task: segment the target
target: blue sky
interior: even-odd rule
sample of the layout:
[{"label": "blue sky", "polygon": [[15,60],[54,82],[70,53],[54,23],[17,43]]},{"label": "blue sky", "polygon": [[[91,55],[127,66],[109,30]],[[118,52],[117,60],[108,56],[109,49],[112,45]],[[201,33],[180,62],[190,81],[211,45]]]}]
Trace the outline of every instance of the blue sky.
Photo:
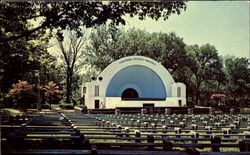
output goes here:
[{"label": "blue sky", "polygon": [[245,57],[249,58],[250,54],[249,48],[250,44],[249,35],[250,31],[249,27],[250,19],[249,15],[250,13],[250,3],[246,1],[207,1],[203,2],[199,1],[194,1],[190,2],[187,2],[187,9],[179,15],[171,15],[169,19],[165,21],[162,19],[157,21],[148,19],[141,21],[136,18],[126,18],[127,23],[124,29],[132,28],[136,28],[143,29],[149,32],[175,32],[178,36],[183,38],[185,43],[189,45],[194,44],[202,45],[208,43],[214,45],[217,49],[220,55],[233,55],[239,57]]}]

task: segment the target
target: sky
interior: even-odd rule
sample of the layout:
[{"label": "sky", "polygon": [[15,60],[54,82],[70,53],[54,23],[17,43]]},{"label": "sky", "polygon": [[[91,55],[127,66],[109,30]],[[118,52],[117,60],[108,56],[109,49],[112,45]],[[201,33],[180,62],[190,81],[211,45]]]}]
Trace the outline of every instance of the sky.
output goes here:
[{"label": "sky", "polygon": [[164,21],[163,19],[156,21],[148,18],[148,19],[142,21],[136,18],[132,18],[126,17],[127,24],[123,28],[127,29],[132,28],[144,29],[149,32],[175,32],[177,36],[183,38],[184,42],[189,45],[197,44],[200,45],[206,44],[208,43],[215,46],[218,51],[219,55],[225,56],[227,55],[239,57],[245,57],[250,58],[250,41],[249,37],[250,31],[250,3],[246,1],[192,1],[187,3],[187,9],[179,15],[171,15],[168,20]]},{"label": "sky", "polygon": [[[182,11],[180,15],[175,14],[171,15],[165,22],[162,18],[160,20],[156,21],[149,18],[145,20],[140,20],[136,18],[125,17],[126,22],[126,26],[120,26],[120,28],[128,29],[131,28],[136,28],[144,30],[150,32],[165,32],[163,33],[175,32],[177,36],[181,37],[187,45],[192,45],[194,44],[203,45],[208,43],[215,46],[218,51],[219,55],[225,56],[230,55],[228,56],[245,57],[250,58],[250,41],[249,37],[250,33],[250,3],[247,1],[192,1],[186,3],[187,7],[186,11]],[[52,46],[49,50],[52,54],[54,53],[58,53],[58,49],[56,46]],[[87,32],[91,32],[88,29]]]}]

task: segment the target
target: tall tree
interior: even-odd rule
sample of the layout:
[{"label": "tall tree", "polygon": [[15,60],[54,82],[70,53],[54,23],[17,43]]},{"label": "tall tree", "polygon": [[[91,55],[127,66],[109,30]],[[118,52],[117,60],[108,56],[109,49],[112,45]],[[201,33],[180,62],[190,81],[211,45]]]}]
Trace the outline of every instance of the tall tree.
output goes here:
[{"label": "tall tree", "polygon": [[71,102],[72,94],[72,85],[74,77],[77,71],[79,71],[79,64],[80,66],[83,64],[79,62],[79,59],[83,56],[83,52],[85,44],[85,36],[83,36],[78,38],[76,33],[71,31],[66,35],[68,40],[63,41],[60,37],[56,35],[55,37],[57,41],[61,54],[61,60],[63,61],[63,65],[65,69],[66,73],[66,102],[69,103]]},{"label": "tall tree", "polygon": [[227,58],[225,61],[225,67],[227,76],[227,80],[228,82],[226,85],[227,94],[233,99],[232,101],[236,107],[236,103],[238,103],[237,107],[241,103],[246,106],[250,106],[246,104],[249,103],[250,97],[250,69],[249,67],[250,63],[248,59],[246,58]]},{"label": "tall tree", "polygon": [[201,97],[202,89],[201,89],[205,82],[211,81],[217,81],[221,79],[219,78],[224,76],[223,72],[222,67],[223,69],[222,61],[218,55],[218,53],[215,47],[209,44],[207,44],[199,47],[198,45],[190,46],[187,47],[187,52],[191,63],[190,63],[189,67],[192,74],[190,78],[190,83],[192,83],[192,87],[194,88],[194,93],[195,95],[193,99],[194,99],[196,105],[202,104],[202,99]]},{"label": "tall tree", "polygon": [[[36,74],[40,67],[41,63],[40,58],[44,55],[48,54],[47,50],[47,46],[49,35],[50,34],[42,30],[38,30],[31,34],[18,40],[13,40],[6,42],[0,42],[0,92],[5,93],[11,88],[11,85],[18,82],[18,80],[26,80],[32,83],[35,82],[33,77],[37,77]],[[32,7],[33,4],[27,2],[19,3],[11,3],[4,1],[0,1],[0,26],[1,24],[0,33],[0,40],[6,38],[28,31],[33,28],[33,24],[28,20],[33,16],[34,11]]]},{"label": "tall tree", "polygon": [[90,45],[88,46],[87,59],[87,63],[101,71],[109,64],[113,61],[125,56],[136,55],[140,55],[149,57],[161,63],[173,75],[175,80],[185,83],[187,87],[188,96],[188,100],[193,102],[196,104],[207,104],[212,93],[221,93],[220,88],[225,81],[225,74],[223,70],[222,58],[218,56],[218,52],[214,46],[207,44],[200,47],[196,45],[192,46],[188,46],[182,41],[184,40],[173,33],[165,34],[167,33],[149,33],[145,31],[136,29],[131,29],[126,32],[122,30],[118,30],[114,31],[109,29],[109,27],[100,27],[93,31],[90,38]]},{"label": "tall tree", "polygon": [[165,3],[121,2],[86,2],[82,3],[70,2],[46,3],[34,2],[29,2],[17,3],[0,0],[0,23],[1,27],[0,32],[0,83],[1,87],[0,92],[1,97],[3,92],[7,92],[12,83],[16,83],[20,79],[25,80],[35,76],[38,72],[34,71],[40,69],[41,66],[40,61],[40,57],[46,52],[48,41],[52,35],[46,30],[57,30],[58,37],[62,40],[63,38],[63,30],[75,30],[78,37],[83,35],[81,30],[82,26],[91,27],[97,25],[108,23],[113,26],[125,23],[124,16],[128,15],[131,17],[137,17],[141,20],[143,20],[147,17],[157,20],[161,17],[167,19],[172,14],[180,14],[180,12],[186,9],[186,4],[182,2],[173,1]]},{"label": "tall tree", "polygon": [[[19,40],[2,43],[0,43],[0,92],[6,93],[13,83],[17,83],[19,79],[20,80],[29,80],[29,78],[33,77],[35,73],[35,70],[38,70],[40,66],[40,57],[45,54],[47,54],[47,49],[46,45],[48,42],[47,35],[49,34],[45,33],[42,34],[38,33],[32,33],[34,34]],[[5,20],[0,20],[1,29],[0,30],[0,37],[7,37],[12,34],[18,33],[20,31],[24,31],[29,30],[30,26],[27,22],[21,21],[6,22]],[[23,2],[19,5],[15,4],[10,4],[13,9],[22,10]],[[14,11],[9,13],[14,16],[16,12]],[[6,32],[2,33],[2,31],[3,30]],[[2,16],[6,14],[0,14]]]},{"label": "tall tree", "polygon": [[115,54],[117,58],[120,58],[125,56],[136,55],[140,55],[149,57],[156,60],[161,60],[158,58],[162,55],[161,54],[165,47],[164,43],[159,39],[159,34],[157,33],[149,33],[143,30],[132,28],[134,29],[129,29],[126,33],[125,31],[118,40],[117,43],[117,47],[116,52]]},{"label": "tall tree", "polygon": [[95,28],[90,35],[89,39],[89,43],[87,46],[86,51],[84,54],[89,65],[93,67],[98,71],[101,71],[108,65],[113,61],[119,58],[123,54],[119,53],[121,55],[116,55],[117,51],[117,48],[116,43],[123,32],[118,29],[115,29],[111,27],[105,26],[107,25],[103,25]]},{"label": "tall tree", "polygon": [[167,33],[149,33],[145,31],[137,29],[131,29],[126,32],[123,30],[118,29],[114,30],[109,28],[110,27],[102,26],[93,31],[90,37],[90,43],[88,46],[86,55],[88,63],[93,66],[98,70],[102,71],[108,65],[113,61],[118,59],[122,57],[134,55],[140,55],[149,57],[157,61],[162,63],[172,74],[179,68],[185,66],[186,60],[185,45],[182,39],[178,37],[173,33],[165,34]]},{"label": "tall tree", "polygon": [[186,66],[187,66],[188,62],[187,55],[185,48],[185,43],[183,42],[183,38],[178,37],[175,33],[172,32],[168,34],[164,33],[160,33],[159,36],[159,38],[164,45],[164,47],[162,50],[158,49],[158,51],[162,51],[160,56],[158,55],[155,56],[160,58],[160,60],[159,60],[165,68],[167,68],[170,72],[176,79],[177,80],[181,80],[179,77],[178,70],[180,70]]}]

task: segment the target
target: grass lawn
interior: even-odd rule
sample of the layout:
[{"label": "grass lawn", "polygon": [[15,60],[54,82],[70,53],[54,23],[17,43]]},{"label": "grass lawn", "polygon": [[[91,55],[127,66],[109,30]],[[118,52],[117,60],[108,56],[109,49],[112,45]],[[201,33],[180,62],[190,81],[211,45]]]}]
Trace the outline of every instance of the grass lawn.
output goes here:
[{"label": "grass lawn", "polygon": [[250,108],[241,108],[240,111],[240,113],[246,114],[250,114]]},{"label": "grass lawn", "polygon": [[21,110],[10,108],[4,108],[3,110],[2,108],[0,112],[2,116],[8,115],[12,116],[21,115],[24,113],[20,111]]}]

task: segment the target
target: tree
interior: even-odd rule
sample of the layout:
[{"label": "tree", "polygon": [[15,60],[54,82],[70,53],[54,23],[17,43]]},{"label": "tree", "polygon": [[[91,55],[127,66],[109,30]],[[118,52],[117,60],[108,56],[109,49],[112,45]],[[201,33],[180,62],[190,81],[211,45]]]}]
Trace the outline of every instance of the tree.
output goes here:
[{"label": "tree", "polygon": [[[198,45],[188,46],[187,47],[187,52],[190,62],[189,68],[191,73],[190,79],[189,82],[194,89],[193,92],[194,96],[193,100],[194,100],[196,105],[200,104],[204,104],[202,100],[202,99],[201,95],[207,86],[204,87],[204,84],[207,84],[208,82],[215,81],[221,81],[224,76],[222,61],[218,55],[218,53],[215,47],[211,45],[207,44],[199,47]],[[205,96],[209,98],[209,95]]]},{"label": "tree", "polygon": [[59,48],[61,52],[61,60],[63,61],[63,65],[65,69],[66,73],[66,102],[69,103],[71,102],[72,94],[72,84],[77,71],[79,71],[79,66],[82,66],[82,63],[79,62],[79,59],[82,58],[83,54],[84,47],[85,43],[85,39],[83,36],[79,38],[77,37],[76,33],[72,32],[69,32],[68,37],[68,41],[66,41],[64,42],[60,37],[56,36],[55,37],[57,41]]},{"label": "tree", "polygon": [[118,59],[119,58],[126,56],[137,55],[146,56],[156,60],[156,61],[160,61],[161,54],[165,47],[164,43],[159,39],[159,33],[149,33],[143,30],[141,30],[133,28],[134,29],[127,30],[129,31],[123,33],[117,42],[117,49],[115,55]]},{"label": "tree", "polygon": [[59,104],[59,101],[62,99],[63,95],[63,91],[61,90],[60,89],[58,85],[52,81],[50,82],[41,89],[44,91],[44,94],[47,101],[50,105],[51,108],[51,104]]},{"label": "tree", "polygon": [[117,52],[116,42],[117,42],[120,36],[123,32],[118,29],[115,29],[111,27],[105,26],[107,25],[103,25],[95,28],[90,35],[89,39],[89,43],[86,48],[86,52],[85,50],[84,55],[86,57],[86,61],[90,66],[95,68],[97,71],[101,71],[105,68],[113,61],[117,59],[123,55],[122,53],[116,54]]},{"label": "tree", "polygon": [[21,109],[25,109],[29,107],[31,107],[32,103],[33,105],[36,99],[36,96],[33,89],[35,88],[26,81],[20,81],[17,83],[12,85],[12,90],[11,88],[6,96],[6,97],[11,98],[13,99],[16,106],[17,107]]},{"label": "tree", "polygon": [[51,81],[53,81],[58,84],[61,85],[63,80],[64,78],[65,80],[65,76],[63,72],[62,66],[59,63],[58,65],[57,59],[56,57],[49,54],[45,55],[43,55],[40,59],[40,63],[41,63],[40,67],[40,71],[41,77],[40,78],[41,82],[40,83],[41,85],[45,85],[47,83]]},{"label": "tree", "polygon": [[173,33],[165,34],[167,33],[149,33],[145,31],[137,29],[131,29],[126,32],[123,30],[117,29],[115,30],[109,27],[105,26],[101,26],[96,28],[90,35],[90,43],[85,54],[87,58],[86,60],[90,65],[94,67],[99,71],[101,71],[109,65],[113,61],[126,56],[137,55],[146,56],[151,58],[157,61],[162,63],[171,73],[173,73],[180,68],[186,65],[186,56],[185,45],[182,39],[178,37]]},{"label": "tree", "polygon": [[[38,70],[40,66],[40,59],[42,55],[47,54],[46,45],[48,41],[48,33],[40,31],[36,31],[30,35],[21,39],[13,41],[5,42],[1,42],[0,45],[0,92],[7,93],[12,84],[18,82],[18,80],[27,80],[31,83],[33,81],[28,80],[35,76],[35,70]],[[31,12],[29,3],[11,3],[0,1],[0,23],[1,27],[0,32],[0,40],[22,32],[27,31],[32,28],[31,23],[27,20],[20,20],[27,16],[31,16],[32,12]],[[9,20],[13,18],[16,18],[16,20]],[[27,10],[25,9],[27,6]]]},{"label": "tree", "polygon": [[[210,98],[210,99],[215,102],[212,102],[215,104],[212,106],[216,107],[221,106],[224,102],[225,104],[226,95],[224,94],[212,94]],[[223,106],[225,106],[224,104]]]},{"label": "tree", "polygon": [[13,2],[0,1],[0,24],[1,26],[0,33],[0,88],[1,96],[8,91],[12,84],[21,79],[26,80],[32,79],[28,82],[37,83],[36,79],[33,77],[38,77],[38,70],[47,75],[47,68],[42,65],[42,60],[40,58],[47,54],[47,47],[48,41],[51,37],[52,30],[56,30],[58,38],[63,39],[63,30],[75,30],[78,37],[83,35],[81,28],[84,27],[91,27],[102,24],[109,23],[109,25],[116,26],[120,24],[125,24],[124,16],[127,15],[131,17],[137,17],[142,20],[147,17],[157,20],[161,17],[166,19],[173,13],[181,14],[179,13],[187,8],[184,2],[177,2],[175,1],[166,3],[120,2],[86,2],[82,3],[70,2],[47,3],[33,2],[13,3]]},{"label": "tree", "polygon": [[113,61],[125,56],[136,55],[140,55],[149,57],[161,63],[164,67],[170,71],[176,81],[186,83],[188,100],[198,104],[208,105],[211,95],[215,93],[223,93],[221,88],[225,82],[225,74],[223,70],[222,58],[219,56],[215,47],[209,44],[200,46],[195,45],[193,46],[186,46],[182,38],[178,37],[175,33],[149,33],[145,31],[136,29],[131,29],[125,32],[124,30],[114,30],[108,27],[102,26],[93,31],[90,37],[90,43],[88,46],[86,57],[87,57],[86,62],[97,69],[98,71],[102,71],[108,65]]},{"label": "tree", "polygon": [[[12,41],[19,39],[20,35],[23,41],[24,40],[29,40],[38,34],[43,34],[46,32],[42,29],[30,30],[33,29],[33,24],[31,23],[31,19],[40,17],[36,15],[36,13],[38,8],[35,8],[35,7],[34,3],[25,2],[21,3],[6,2],[6,1],[1,0],[0,3],[0,23],[1,27],[0,32],[0,43],[3,43],[9,41],[13,43]],[[29,34],[23,35],[27,32],[31,32]],[[17,40],[20,42],[21,40]]]},{"label": "tree", "polygon": [[40,58],[47,52],[44,46],[44,42],[38,43],[39,42],[33,43],[30,41],[23,39],[25,40],[19,40],[14,42],[10,42],[2,44],[0,44],[0,78],[0,91],[6,93],[13,83],[19,82],[17,81],[20,80],[27,80],[31,82],[31,80],[29,80],[36,76],[35,75],[36,70],[37,70],[41,67]]},{"label": "tree", "polygon": [[[250,71],[249,66],[250,64],[248,59],[246,58],[227,58],[225,61],[225,67],[227,78],[226,90],[229,95],[233,100],[232,101],[235,106],[237,102],[238,102],[237,107],[241,103],[246,106],[248,106],[250,93]],[[242,101],[238,101],[240,100],[242,100]]]},{"label": "tree", "polygon": [[[124,15],[128,15],[131,17],[137,16],[141,21],[147,17],[157,20],[161,17],[167,19],[170,15],[175,13],[180,14],[181,11],[186,9],[186,4],[182,1],[159,2],[150,3],[142,2],[127,2],[123,1],[117,2],[79,2],[49,3],[29,2],[21,3],[16,3],[1,1],[0,4],[0,17],[4,22],[4,23],[12,23],[14,21],[24,21],[22,22],[41,20],[38,25],[32,27],[32,28],[20,31],[19,30],[15,33],[11,33],[7,36],[0,37],[0,42],[6,42],[19,39],[25,37],[27,37],[39,31],[44,31],[47,29],[57,29],[63,38],[62,30],[75,30],[80,37],[81,33],[81,26],[91,27],[95,25],[106,24],[104,23],[110,22],[110,25],[114,25],[125,24]],[[11,30],[12,31],[17,29],[20,27],[15,27],[11,24],[10,24],[8,29],[1,29],[0,34],[6,33]]]}]

